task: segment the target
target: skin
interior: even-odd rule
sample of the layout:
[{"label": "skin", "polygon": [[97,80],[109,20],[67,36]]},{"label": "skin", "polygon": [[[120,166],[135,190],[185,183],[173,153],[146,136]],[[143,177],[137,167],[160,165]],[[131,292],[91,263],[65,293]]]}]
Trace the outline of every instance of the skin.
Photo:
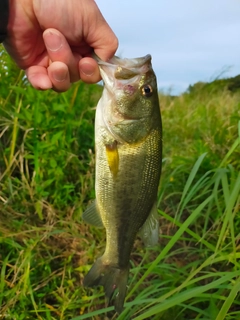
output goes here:
[{"label": "skin", "polygon": [[4,43],[5,48],[20,68],[24,69],[29,80],[33,87],[37,89],[44,90],[52,88],[56,91],[61,92],[66,91],[72,83],[81,79],[87,83],[96,83],[101,79],[97,62],[90,57],[93,51],[103,60],[106,61],[114,55],[118,46],[118,41],[115,35],[103,17],[94,0],[10,0],[10,12],[8,28],[8,36]]}]

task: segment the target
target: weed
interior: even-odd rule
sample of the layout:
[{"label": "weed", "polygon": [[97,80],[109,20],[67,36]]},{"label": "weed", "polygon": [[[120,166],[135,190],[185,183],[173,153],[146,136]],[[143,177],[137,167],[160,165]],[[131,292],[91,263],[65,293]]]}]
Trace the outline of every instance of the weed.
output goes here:
[{"label": "weed", "polygon": [[217,91],[217,82],[205,87],[199,86],[178,97],[160,94],[164,133],[163,138],[164,150],[163,169],[158,197],[158,203],[161,235],[158,246],[146,250],[137,238],[131,258],[131,267],[128,292],[123,313],[118,316],[114,314],[113,307],[105,305],[103,288],[91,290],[82,287],[82,280],[96,257],[101,255],[104,248],[104,231],[83,224],[81,215],[89,200],[94,198],[94,109],[103,89],[97,85],[74,84],[68,92],[59,95],[52,91],[40,92],[30,88],[23,73],[19,71],[2,49],[0,56],[0,77],[1,81],[0,96],[0,319],[70,319],[74,320],[91,319],[150,319],[175,320],[206,319],[227,320],[240,318],[239,290],[240,284],[239,248],[240,244],[240,124],[239,93],[227,91],[228,84]]}]

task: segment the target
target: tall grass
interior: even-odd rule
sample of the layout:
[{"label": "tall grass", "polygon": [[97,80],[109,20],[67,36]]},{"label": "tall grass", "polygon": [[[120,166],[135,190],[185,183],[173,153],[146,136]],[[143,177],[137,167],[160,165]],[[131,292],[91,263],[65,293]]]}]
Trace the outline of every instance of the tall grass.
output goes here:
[{"label": "tall grass", "polygon": [[0,319],[139,319],[187,320],[192,319],[240,319],[240,252],[240,106],[238,93],[233,94],[226,90],[220,90],[214,85],[175,97],[160,94],[163,123],[163,138],[164,148],[163,169],[158,197],[158,203],[161,235],[158,246],[147,250],[137,238],[131,258],[131,269],[127,297],[123,314],[116,316],[111,306],[106,306],[102,287],[91,290],[82,287],[82,280],[93,261],[103,252],[105,242],[104,232],[84,224],[81,219],[81,215],[89,200],[94,198],[94,151],[93,138],[94,108],[101,94],[101,87],[94,85],[75,84],[68,93],[39,92],[29,86],[23,74],[12,63],[2,50],[0,57],[0,238]]}]

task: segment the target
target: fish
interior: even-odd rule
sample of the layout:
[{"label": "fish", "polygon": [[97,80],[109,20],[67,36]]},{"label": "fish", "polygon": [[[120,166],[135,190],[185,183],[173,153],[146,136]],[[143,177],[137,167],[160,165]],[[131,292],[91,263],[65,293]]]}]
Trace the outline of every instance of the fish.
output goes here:
[{"label": "fish", "polygon": [[156,77],[152,67],[151,55],[132,59],[122,59],[116,56],[105,62],[96,57],[104,84],[103,92],[96,109],[95,124],[95,190],[96,198],[87,208],[83,214],[83,220],[93,226],[106,228],[106,248],[102,256],[97,259],[83,280],[83,286],[88,287],[103,286],[108,305],[113,300],[115,311],[119,314],[123,311],[129,274],[131,252],[137,235],[140,235],[146,245],[153,245],[157,243],[159,230],[157,207],[157,195],[161,172],[162,154],[162,125]]}]

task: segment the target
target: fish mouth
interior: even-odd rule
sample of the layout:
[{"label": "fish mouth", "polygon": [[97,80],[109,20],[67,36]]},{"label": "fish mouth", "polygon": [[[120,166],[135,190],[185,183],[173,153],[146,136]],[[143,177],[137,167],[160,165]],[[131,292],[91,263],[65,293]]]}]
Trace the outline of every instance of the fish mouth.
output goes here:
[{"label": "fish mouth", "polygon": [[94,58],[100,66],[121,66],[127,68],[140,68],[148,62],[152,62],[151,61],[152,58],[150,54],[145,55],[147,56],[132,59],[122,58],[115,56],[110,59],[107,61],[103,61],[95,54],[94,53]]},{"label": "fish mouth", "polygon": [[119,79],[122,85],[126,85],[126,84],[134,82],[134,78],[140,76],[145,73],[152,69],[151,62],[151,57],[150,53],[145,56],[137,58],[129,59],[125,58],[123,59],[119,57],[115,56],[107,61],[103,61],[95,54],[93,54],[93,57],[97,62],[99,66],[101,75],[106,87],[108,87],[108,89],[116,87],[116,81],[119,88]]},{"label": "fish mouth", "polygon": [[151,62],[151,56],[152,55],[148,54],[145,56],[131,59],[125,58],[121,58],[117,56],[115,56],[107,61],[106,62],[101,60],[95,53],[93,56],[93,57],[98,63],[101,66],[109,66],[107,67],[114,66],[121,66],[123,67],[132,69],[133,68],[140,68],[148,62]]}]

